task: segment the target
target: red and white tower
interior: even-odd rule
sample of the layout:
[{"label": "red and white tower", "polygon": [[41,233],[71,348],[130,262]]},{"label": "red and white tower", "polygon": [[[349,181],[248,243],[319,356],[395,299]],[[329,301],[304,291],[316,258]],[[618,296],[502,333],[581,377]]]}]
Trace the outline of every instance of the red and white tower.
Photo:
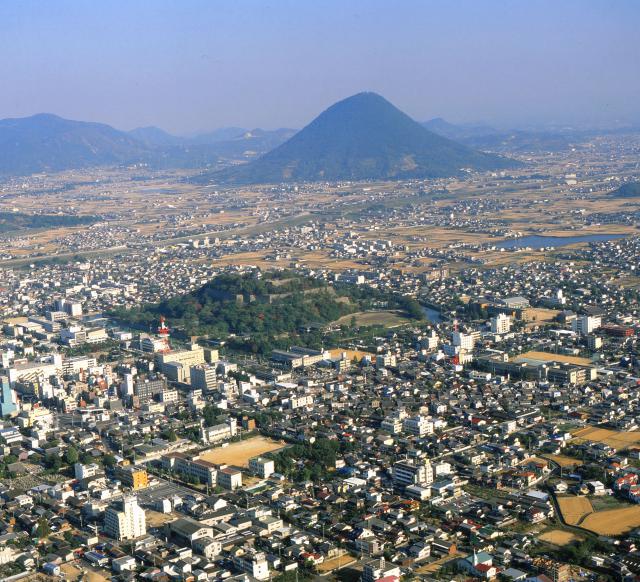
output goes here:
[{"label": "red and white tower", "polygon": [[161,315],[160,318],[160,324],[157,330],[158,335],[159,335],[168,339],[170,333],[170,329],[167,326],[165,317]]}]

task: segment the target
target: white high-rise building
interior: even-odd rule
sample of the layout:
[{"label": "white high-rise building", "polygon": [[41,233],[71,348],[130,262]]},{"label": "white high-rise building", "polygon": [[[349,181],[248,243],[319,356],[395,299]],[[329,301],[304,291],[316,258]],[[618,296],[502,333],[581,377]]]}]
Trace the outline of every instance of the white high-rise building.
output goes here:
[{"label": "white high-rise building", "polygon": [[472,351],[474,347],[475,342],[475,338],[473,334],[466,334],[458,331],[454,331],[452,337],[453,345],[461,348],[465,350]]},{"label": "white high-rise building", "polygon": [[597,316],[592,316],[584,315],[576,318],[572,323],[573,331],[579,334],[586,335],[592,333],[596,329],[600,328],[602,324],[601,317]]},{"label": "white high-rise building", "polygon": [[405,487],[411,485],[430,485],[433,481],[433,468],[429,461],[420,461],[416,462],[408,460],[398,461],[392,466],[392,478],[395,487]]},{"label": "white high-rise building", "polygon": [[116,508],[108,508],[105,513],[105,532],[111,537],[119,541],[133,539],[146,535],[146,520],[145,511],[138,505],[136,496],[128,496],[123,498],[120,509]]},{"label": "white high-rise building", "polygon": [[421,437],[430,434],[434,434],[434,423],[429,418],[419,415],[418,415],[404,419],[403,424],[403,430],[408,433],[414,435]]},{"label": "white high-rise building", "polygon": [[491,319],[491,332],[497,334],[501,335],[509,333],[511,326],[511,317],[503,313],[499,313],[499,314]]}]

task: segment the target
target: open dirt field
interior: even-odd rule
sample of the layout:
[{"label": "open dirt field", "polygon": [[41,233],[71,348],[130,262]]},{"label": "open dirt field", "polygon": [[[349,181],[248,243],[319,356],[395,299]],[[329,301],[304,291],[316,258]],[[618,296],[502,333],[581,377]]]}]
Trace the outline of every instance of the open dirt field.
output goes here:
[{"label": "open dirt field", "polygon": [[582,465],[583,461],[571,457],[560,455],[552,455],[548,454],[543,456],[543,458],[549,459],[557,464],[563,468]]},{"label": "open dirt field", "polygon": [[375,355],[364,351],[337,348],[330,350],[331,357],[335,358],[339,357],[341,354],[346,353],[346,356],[350,361],[356,358],[360,360],[364,357],[369,356],[375,363]]},{"label": "open dirt field", "polygon": [[635,528],[640,526],[640,505],[633,505],[617,509],[597,512],[588,515],[579,526],[600,535],[621,535]]},{"label": "open dirt field", "polygon": [[527,311],[528,322],[533,323],[548,322],[553,320],[560,312],[560,311],[552,309],[542,308],[529,308]]},{"label": "open dirt field", "polygon": [[65,576],[65,580],[72,581],[81,578],[90,582],[108,582],[109,578],[108,577],[88,568],[85,562],[82,566],[84,571],[74,564],[72,563],[62,564],[61,569]]},{"label": "open dirt field", "polygon": [[217,464],[226,464],[238,467],[247,467],[250,459],[268,452],[274,451],[283,448],[286,444],[261,436],[257,436],[246,440],[233,443],[225,447],[217,447],[206,451],[200,454],[200,459]]},{"label": "open dirt field", "polygon": [[590,441],[604,443],[617,449],[625,449],[632,445],[640,443],[640,431],[617,431],[595,427],[586,427],[578,430],[573,433],[574,439],[579,442]]},{"label": "open dirt field", "polygon": [[346,554],[336,557],[325,560],[323,563],[318,565],[317,569],[320,574],[326,573],[346,566],[356,561],[351,555],[347,553]]},{"label": "open dirt field", "polygon": [[567,524],[572,525],[577,525],[583,517],[593,512],[593,508],[588,498],[586,497],[579,497],[571,496],[569,497],[558,497],[557,500],[563,517]]},{"label": "open dirt field", "polygon": [[434,573],[438,571],[442,566],[449,562],[454,561],[458,557],[460,557],[464,554],[457,553],[453,555],[448,555],[444,556],[417,569],[416,572],[418,574],[425,574]]},{"label": "open dirt field", "polygon": [[526,359],[533,359],[548,362],[552,361],[580,365],[590,365],[593,363],[589,359],[580,357],[537,351],[528,351],[515,358],[515,361],[520,361]]},{"label": "open dirt field", "polygon": [[387,327],[393,327],[406,324],[410,321],[401,311],[378,311],[358,312],[346,315],[335,321],[336,324],[351,324],[351,317],[355,317],[356,325],[365,326],[379,325]]},{"label": "open dirt field", "polygon": [[163,513],[149,509],[145,509],[146,515],[147,526],[154,527],[159,527],[180,517],[179,514],[171,512],[172,513]]},{"label": "open dirt field", "polygon": [[563,546],[575,541],[584,539],[570,532],[565,531],[561,530],[550,530],[540,535],[539,538],[540,540],[559,546]]}]

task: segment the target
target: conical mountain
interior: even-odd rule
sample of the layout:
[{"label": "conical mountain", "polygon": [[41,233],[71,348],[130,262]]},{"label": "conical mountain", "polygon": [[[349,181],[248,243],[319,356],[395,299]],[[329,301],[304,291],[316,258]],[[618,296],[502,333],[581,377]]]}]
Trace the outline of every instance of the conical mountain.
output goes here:
[{"label": "conical mountain", "polygon": [[483,170],[507,168],[519,165],[515,161],[474,150],[429,131],[378,94],[368,92],[358,94],[334,104],[283,144],[249,164],[206,175],[204,179],[242,183],[270,183],[288,181],[320,181],[430,178],[455,175],[466,169]]}]

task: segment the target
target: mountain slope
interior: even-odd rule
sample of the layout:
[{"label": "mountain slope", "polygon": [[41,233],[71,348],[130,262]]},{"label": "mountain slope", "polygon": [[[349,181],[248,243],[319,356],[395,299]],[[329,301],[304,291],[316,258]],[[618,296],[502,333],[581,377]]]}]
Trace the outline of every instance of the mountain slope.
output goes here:
[{"label": "mountain slope", "polygon": [[51,114],[39,114],[32,117],[0,120],[0,174],[18,175],[44,171],[57,171],[75,168],[126,163],[145,160],[147,153],[145,146],[137,140],[125,133],[103,124],[67,120]]},{"label": "mountain slope", "polygon": [[457,174],[464,168],[482,170],[512,167],[517,162],[496,156],[478,152],[429,131],[375,93],[360,93],[333,105],[285,143],[249,164],[206,175],[202,178],[206,179],[244,183],[263,183],[287,181],[394,179],[438,177]]},{"label": "mountain slope", "polygon": [[157,127],[150,126],[133,129],[128,134],[148,147],[161,147],[174,146],[183,144],[184,139],[170,134],[167,132]]}]

